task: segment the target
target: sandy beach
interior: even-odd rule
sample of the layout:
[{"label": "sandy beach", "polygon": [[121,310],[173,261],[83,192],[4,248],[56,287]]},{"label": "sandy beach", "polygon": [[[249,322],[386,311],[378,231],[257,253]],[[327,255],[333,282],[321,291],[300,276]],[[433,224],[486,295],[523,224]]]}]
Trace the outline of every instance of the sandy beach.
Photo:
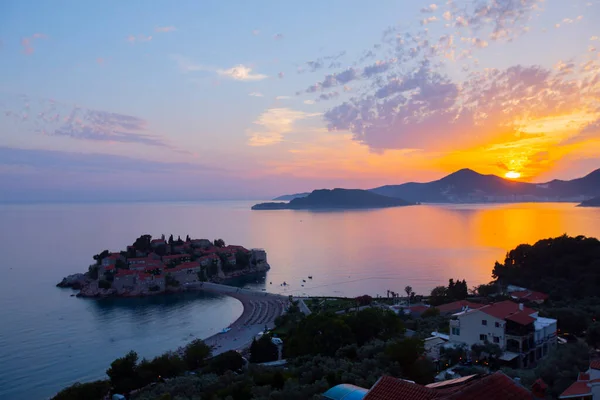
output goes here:
[{"label": "sandy beach", "polygon": [[189,290],[201,290],[228,295],[237,299],[243,304],[243,313],[236,321],[229,326],[230,330],[225,333],[218,333],[205,339],[204,342],[213,348],[213,356],[231,350],[241,350],[249,346],[258,333],[274,327],[274,319],[283,314],[289,300],[286,296],[237,288],[230,286],[205,282],[187,286]]}]

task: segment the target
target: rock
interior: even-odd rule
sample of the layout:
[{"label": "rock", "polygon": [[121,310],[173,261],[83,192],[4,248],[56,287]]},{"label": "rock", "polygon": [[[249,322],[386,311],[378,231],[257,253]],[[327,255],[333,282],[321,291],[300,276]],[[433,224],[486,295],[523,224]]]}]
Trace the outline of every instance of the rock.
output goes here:
[{"label": "rock", "polygon": [[66,277],[60,282],[56,285],[57,287],[79,289],[83,288],[88,282],[88,281],[84,274],[80,273],[76,273],[78,274],[73,274]]}]

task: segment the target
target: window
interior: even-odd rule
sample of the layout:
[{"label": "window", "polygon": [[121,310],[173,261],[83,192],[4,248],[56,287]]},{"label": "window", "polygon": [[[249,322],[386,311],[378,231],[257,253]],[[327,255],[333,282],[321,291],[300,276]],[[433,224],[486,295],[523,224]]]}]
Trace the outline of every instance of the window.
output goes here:
[{"label": "window", "polygon": [[500,338],[498,336],[494,336],[493,338],[493,342],[498,344],[499,342],[500,344]]},{"label": "window", "polygon": [[452,332],[452,335],[460,336],[460,328],[452,327],[451,334]]},{"label": "window", "polygon": [[482,320],[482,325],[486,326],[487,324],[487,320]]},{"label": "window", "polygon": [[495,326],[496,328],[500,328],[501,326],[499,322],[495,322]]},{"label": "window", "polygon": [[480,340],[483,341],[487,341],[487,335],[483,334],[480,334]]}]

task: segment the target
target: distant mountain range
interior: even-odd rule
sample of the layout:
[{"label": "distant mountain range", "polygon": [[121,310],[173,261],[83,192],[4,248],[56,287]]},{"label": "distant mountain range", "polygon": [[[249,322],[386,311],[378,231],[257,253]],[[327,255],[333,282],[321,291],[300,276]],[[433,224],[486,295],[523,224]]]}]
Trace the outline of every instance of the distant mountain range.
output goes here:
[{"label": "distant mountain range", "polygon": [[600,195],[600,169],[594,171],[584,177],[566,181],[558,180],[542,183],[528,183],[505,179],[494,175],[483,175],[469,169],[462,169],[438,180],[424,183],[411,182],[397,185],[388,185],[370,189],[370,192],[389,197],[402,199],[408,202],[447,203],[483,203],[490,202],[494,203],[517,202],[580,202]]},{"label": "distant mountain range", "polygon": [[401,199],[384,196],[366,190],[354,189],[334,189],[332,190],[324,189],[314,191],[305,197],[294,198],[288,203],[263,203],[257,204],[252,207],[253,210],[271,210],[292,209],[296,210],[325,209],[350,209],[373,208],[385,208],[390,207],[405,206],[414,204]]},{"label": "distant mountain range", "polygon": [[298,198],[300,198],[308,196],[311,193],[309,192],[305,192],[301,193],[292,194],[288,195],[284,195],[274,198],[273,201],[289,201]]}]

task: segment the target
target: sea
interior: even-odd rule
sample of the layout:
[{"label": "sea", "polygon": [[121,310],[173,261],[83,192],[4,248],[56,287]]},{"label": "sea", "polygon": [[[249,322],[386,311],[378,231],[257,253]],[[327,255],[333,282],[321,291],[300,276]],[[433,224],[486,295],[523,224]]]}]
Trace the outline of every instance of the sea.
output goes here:
[{"label": "sea", "polygon": [[93,261],[92,256],[106,249],[113,251],[123,249],[143,234],[215,239],[222,238],[226,243],[266,249],[271,269],[266,275],[254,276],[235,282],[240,286],[298,296],[356,296],[364,294],[386,296],[387,289],[402,293],[408,284],[418,293],[426,295],[434,286],[446,284],[449,278],[465,279],[470,287],[490,281],[494,262],[503,260],[507,251],[518,245],[564,234],[600,237],[600,208],[579,208],[571,203],[538,203],[475,205],[425,205],[372,210],[340,211],[298,211],[294,210],[250,211],[251,201],[210,201],[205,202],[0,205],[0,399],[47,399],[69,384],[104,378],[109,363],[132,349],[146,359],[177,348],[196,338],[206,338],[227,326],[242,314],[242,304],[232,298],[199,292],[146,298],[94,300],[73,297],[73,290],[56,288],[55,284],[68,274],[85,271]]}]

